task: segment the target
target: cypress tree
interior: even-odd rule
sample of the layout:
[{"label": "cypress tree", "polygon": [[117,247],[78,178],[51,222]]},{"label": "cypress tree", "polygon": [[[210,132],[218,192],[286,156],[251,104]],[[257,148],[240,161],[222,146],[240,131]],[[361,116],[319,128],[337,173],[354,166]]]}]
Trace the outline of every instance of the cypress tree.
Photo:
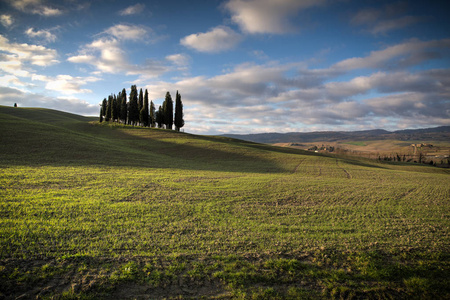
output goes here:
[{"label": "cypress tree", "polygon": [[105,117],[105,121],[110,121],[111,115],[112,101],[112,97],[111,94],[108,98],[106,110]]},{"label": "cypress tree", "polygon": [[116,103],[116,115],[115,120],[118,122],[120,122],[121,110],[121,92],[119,92],[117,96]]},{"label": "cypress tree", "polygon": [[119,91],[118,95],[117,93],[116,105],[117,121],[119,123],[120,123],[121,109],[121,91]]},{"label": "cypress tree", "polygon": [[148,127],[149,125],[149,108],[148,95],[148,91],[147,89],[145,90],[144,101],[143,107],[142,109],[144,110],[143,115],[143,121],[142,119],[143,126]]},{"label": "cypress tree", "polygon": [[143,92],[141,87],[139,94],[138,108],[139,112],[139,124],[140,126],[144,126],[144,120],[145,110],[143,100]]},{"label": "cypress tree", "polygon": [[120,115],[120,119],[125,125],[127,122],[127,105],[126,92],[125,87],[122,91],[121,96],[121,104]]},{"label": "cypress tree", "polygon": [[174,122],[176,131],[180,131],[180,127],[181,129],[184,125],[183,112],[183,105],[181,99],[181,95],[180,95],[177,90],[176,96],[175,107],[175,118]]},{"label": "cypress tree", "polygon": [[116,95],[113,95],[112,98],[111,116],[111,119],[113,122],[117,120],[117,99]]},{"label": "cypress tree", "polygon": [[143,123],[145,112],[145,111],[144,107],[142,107],[139,113],[139,120],[140,126],[144,126]]},{"label": "cypress tree", "polygon": [[155,105],[154,104],[152,100],[150,103],[150,111],[149,122],[151,127],[155,127],[156,119]]},{"label": "cypress tree", "polygon": [[158,126],[158,128],[162,128],[163,122],[163,111],[161,106],[159,106],[158,111],[156,113],[156,122]]},{"label": "cypress tree", "polygon": [[143,105],[143,94],[142,87],[139,92],[138,108],[139,112],[142,109]]},{"label": "cypress tree", "polygon": [[139,120],[138,100],[137,89],[136,85],[132,85],[131,88],[130,96],[129,115],[129,124],[136,125]]},{"label": "cypress tree", "polygon": [[165,100],[163,104],[163,114],[164,112],[163,122],[166,126],[166,129],[172,129],[173,121],[173,101],[171,96],[169,92],[167,92],[165,98]]},{"label": "cypress tree", "polygon": [[99,122],[102,123],[103,121],[103,116],[102,107],[100,107],[100,111]]},{"label": "cypress tree", "polygon": [[107,108],[107,101],[105,97],[102,102],[102,107],[101,111],[104,117],[105,117]]}]

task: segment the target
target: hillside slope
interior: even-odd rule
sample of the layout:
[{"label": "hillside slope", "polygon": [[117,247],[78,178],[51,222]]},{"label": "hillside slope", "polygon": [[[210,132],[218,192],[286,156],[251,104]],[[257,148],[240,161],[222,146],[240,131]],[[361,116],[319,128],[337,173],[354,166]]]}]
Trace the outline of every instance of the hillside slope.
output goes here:
[{"label": "hillside slope", "polygon": [[35,109],[0,107],[0,124],[2,131],[0,138],[0,151],[3,155],[0,159],[0,164],[55,165],[88,165],[133,166],[164,168],[210,169],[237,171],[249,170],[257,172],[281,172],[286,171],[284,165],[276,163],[278,154],[310,154],[301,151],[256,144],[224,137],[199,136],[167,130],[125,126],[116,124],[88,122],[92,119],[60,112],[42,109]]}]

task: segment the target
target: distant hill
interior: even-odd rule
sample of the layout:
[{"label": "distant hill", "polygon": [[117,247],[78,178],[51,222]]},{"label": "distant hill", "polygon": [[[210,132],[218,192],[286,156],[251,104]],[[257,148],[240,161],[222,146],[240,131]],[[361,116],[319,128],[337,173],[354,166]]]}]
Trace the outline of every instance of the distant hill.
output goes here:
[{"label": "distant hill", "polygon": [[250,134],[243,135],[235,134],[225,134],[224,136],[253,142],[271,144],[280,143],[303,143],[329,141],[327,142],[347,141],[384,140],[395,140],[414,141],[418,140],[435,141],[450,141],[450,126],[441,126],[436,128],[414,129],[400,130],[392,132],[380,129],[360,131],[335,131],[313,132],[305,133],[301,132],[279,133],[272,133]]}]

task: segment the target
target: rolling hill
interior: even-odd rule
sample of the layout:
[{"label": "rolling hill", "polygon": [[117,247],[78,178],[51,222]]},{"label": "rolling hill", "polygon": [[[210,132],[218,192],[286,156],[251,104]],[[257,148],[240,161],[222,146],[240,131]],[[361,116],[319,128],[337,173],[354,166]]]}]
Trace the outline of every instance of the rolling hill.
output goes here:
[{"label": "rolling hill", "polygon": [[392,132],[380,129],[361,131],[337,131],[315,132],[304,133],[300,132],[280,133],[272,133],[250,134],[243,135],[231,134],[227,134],[223,136],[261,143],[273,144],[278,143],[299,143],[322,142],[351,141],[384,140],[417,141],[415,140],[436,141],[450,141],[450,126],[441,126],[441,127],[421,129],[411,129],[394,131]]},{"label": "rolling hill", "polygon": [[450,254],[449,247],[450,205],[449,170],[429,166],[401,163],[393,163],[326,155],[217,136],[201,136],[160,129],[135,127],[97,122],[93,119],[52,110],[0,107],[0,299],[199,299],[341,299],[345,298],[446,299],[450,298]]},{"label": "rolling hill", "polygon": [[181,168],[205,170],[232,170],[241,171],[247,169],[254,171],[285,171],[283,166],[276,164],[270,160],[273,154],[284,153],[307,153],[222,137],[204,136],[199,136],[172,131],[127,126],[116,124],[111,125],[107,123],[99,124],[91,118],[45,109],[37,109],[0,107],[0,123],[2,130],[0,149],[1,154],[0,163],[8,165],[20,164],[37,165],[91,165],[124,166],[136,166],[160,168]]}]

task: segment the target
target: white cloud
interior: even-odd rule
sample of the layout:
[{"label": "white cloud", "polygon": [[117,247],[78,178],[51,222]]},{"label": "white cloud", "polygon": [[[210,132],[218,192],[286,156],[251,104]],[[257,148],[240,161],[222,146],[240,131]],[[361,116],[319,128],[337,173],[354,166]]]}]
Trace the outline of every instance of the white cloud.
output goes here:
[{"label": "white cloud", "polygon": [[172,55],[168,55],[167,54],[166,59],[174,63],[175,64],[180,65],[184,65],[188,63],[189,59],[190,58],[186,55],[180,54],[174,54]]},{"label": "white cloud", "polygon": [[382,50],[372,51],[369,56],[351,58],[341,61],[331,66],[330,70],[341,71],[348,71],[358,69],[369,68],[392,69],[404,68],[421,63],[421,62],[439,57],[441,52],[444,51],[450,47],[450,39],[443,39],[441,40],[436,40],[426,41],[414,40],[388,47]]},{"label": "white cloud", "polygon": [[17,86],[21,86],[19,87],[27,86],[27,84],[21,81],[17,76],[13,75],[6,75],[4,76],[0,76],[0,86],[12,86],[10,85]]},{"label": "white cloud", "polygon": [[47,7],[46,8],[45,6],[38,9],[34,10],[34,14],[35,13],[46,16],[54,16],[61,15],[63,12],[60,10],[55,8]]},{"label": "white cloud", "polygon": [[141,13],[144,9],[145,8],[145,4],[137,3],[137,4],[130,6],[120,11],[119,14],[123,16],[132,15]]},{"label": "white cloud", "polygon": [[75,63],[86,63],[94,66],[100,71],[107,73],[118,73],[123,72],[127,65],[126,59],[123,51],[120,47],[120,42],[116,39],[101,38],[92,42],[92,43],[87,45],[83,48],[82,52],[86,52],[79,55],[73,56],[68,58],[68,61]]},{"label": "white cloud", "polygon": [[57,8],[50,7],[44,4],[42,0],[10,0],[11,5],[15,8],[23,12],[27,13],[36,14],[49,17],[50,16],[55,16],[63,14],[63,11]]},{"label": "white cloud", "polygon": [[45,89],[55,91],[70,95],[74,94],[85,93],[92,93],[92,90],[86,89],[81,88],[82,86],[92,82],[96,82],[100,80],[100,78],[94,77],[74,77],[70,75],[58,75],[55,77],[49,77],[42,75],[33,75],[31,80],[37,80],[41,81],[46,82]]},{"label": "white cloud", "polygon": [[166,56],[166,60],[167,60],[178,66],[182,67],[188,65],[190,60],[190,58],[188,55],[182,54],[171,54],[173,55],[168,55]]},{"label": "white cloud", "polygon": [[107,29],[105,32],[106,33],[120,40],[143,41],[147,39],[148,35],[151,30],[143,26],[131,25],[122,24],[118,24]]},{"label": "white cloud", "polygon": [[428,122],[435,122],[441,125],[450,125],[450,119],[449,100],[444,99],[438,95],[414,92],[406,92],[380,97],[370,98],[363,101],[363,104],[367,105],[374,114],[386,117],[390,116],[397,117],[404,119],[415,120],[413,119],[422,120],[429,119]]},{"label": "white cloud", "polygon": [[41,66],[44,67],[59,63],[56,50],[45,48],[47,47],[27,44],[10,43],[8,39],[1,35],[0,36],[0,57],[2,58],[0,62],[0,70],[7,73],[20,77],[28,77],[34,72],[29,65]]},{"label": "white cloud", "polygon": [[157,78],[159,76],[171,70],[165,63],[164,61],[160,61],[155,59],[146,59],[144,62],[138,65],[132,64],[127,64],[125,67],[125,71],[126,75],[136,75],[140,77],[135,82],[145,82],[151,79]]},{"label": "white cloud", "polygon": [[358,95],[365,94],[371,91],[376,91],[380,93],[402,93],[407,92],[409,93],[438,94],[445,98],[449,95],[450,89],[447,84],[449,81],[446,76],[450,75],[448,70],[443,69],[441,70],[434,70],[418,72],[407,72],[403,71],[393,72],[377,72],[368,76],[359,76],[354,78],[349,81],[339,82],[329,82],[323,85],[323,91],[329,99],[333,99],[333,101],[342,101]]},{"label": "white cloud", "polygon": [[42,39],[47,42],[52,42],[56,41],[56,35],[50,32],[50,30],[39,30],[35,31],[34,28],[29,27],[25,32],[29,37],[34,38],[38,38]]},{"label": "white cloud", "polygon": [[205,33],[198,33],[189,35],[181,39],[180,42],[183,46],[189,47],[201,52],[206,52],[213,53],[228,50],[233,48],[241,41],[242,37],[237,33],[230,28],[225,26],[218,26]]},{"label": "white cloud", "polygon": [[73,63],[81,63],[88,64],[94,67],[99,71],[104,73],[133,75],[137,75],[140,77],[136,82],[156,77],[168,71],[169,69],[164,63],[156,60],[149,59],[138,65],[129,63],[125,52],[122,48],[121,42],[115,38],[101,38],[94,41],[90,44],[84,46],[80,54],[69,57],[68,60]]},{"label": "white cloud", "polygon": [[75,55],[77,56],[72,56],[68,58],[68,62],[69,61],[73,63],[79,63],[94,64],[96,59],[97,58],[93,55]]},{"label": "white cloud", "polygon": [[10,55],[0,54],[0,70],[5,73],[12,74],[15,76],[22,77],[28,77],[31,75],[30,74],[29,70],[26,70],[21,60],[20,60],[14,55]]},{"label": "white cloud", "polygon": [[10,27],[14,22],[14,20],[12,16],[10,15],[3,14],[1,15],[0,16],[0,23],[5,27]]},{"label": "white cloud", "polygon": [[[79,63],[88,64],[96,68],[99,72],[115,74],[136,75],[140,77],[137,81],[141,81],[150,78],[156,77],[168,71],[170,69],[165,65],[165,61],[159,61],[148,59],[139,65],[130,63],[125,52],[124,43],[130,41],[138,43],[138,47],[142,47],[142,43],[143,38],[148,41],[153,42],[154,40],[150,39],[148,35],[152,32],[149,28],[142,26],[120,24],[111,27],[101,33],[103,36],[82,47],[77,55],[70,56],[67,60],[73,63]],[[125,47],[129,48],[131,44],[127,43]]]},{"label": "white cloud", "polygon": [[257,33],[271,33],[280,34],[289,32],[294,30],[295,28],[290,22],[290,18],[295,15],[301,10],[320,5],[326,2],[325,0],[280,0],[276,1],[270,0],[230,0],[225,4],[225,8],[231,12],[232,16],[232,21],[238,24],[243,31],[254,34]]},{"label": "white cloud", "polygon": [[4,105],[11,106],[15,103],[22,107],[34,107],[47,108],[59,110],[82,115],[97,115],[99,110],[99,106],[89,103],[84,100],[76,98],[59,98],[51,97],[40,94],[25,92],[15,88],[7,87],[0,87],[0,105]]}]

